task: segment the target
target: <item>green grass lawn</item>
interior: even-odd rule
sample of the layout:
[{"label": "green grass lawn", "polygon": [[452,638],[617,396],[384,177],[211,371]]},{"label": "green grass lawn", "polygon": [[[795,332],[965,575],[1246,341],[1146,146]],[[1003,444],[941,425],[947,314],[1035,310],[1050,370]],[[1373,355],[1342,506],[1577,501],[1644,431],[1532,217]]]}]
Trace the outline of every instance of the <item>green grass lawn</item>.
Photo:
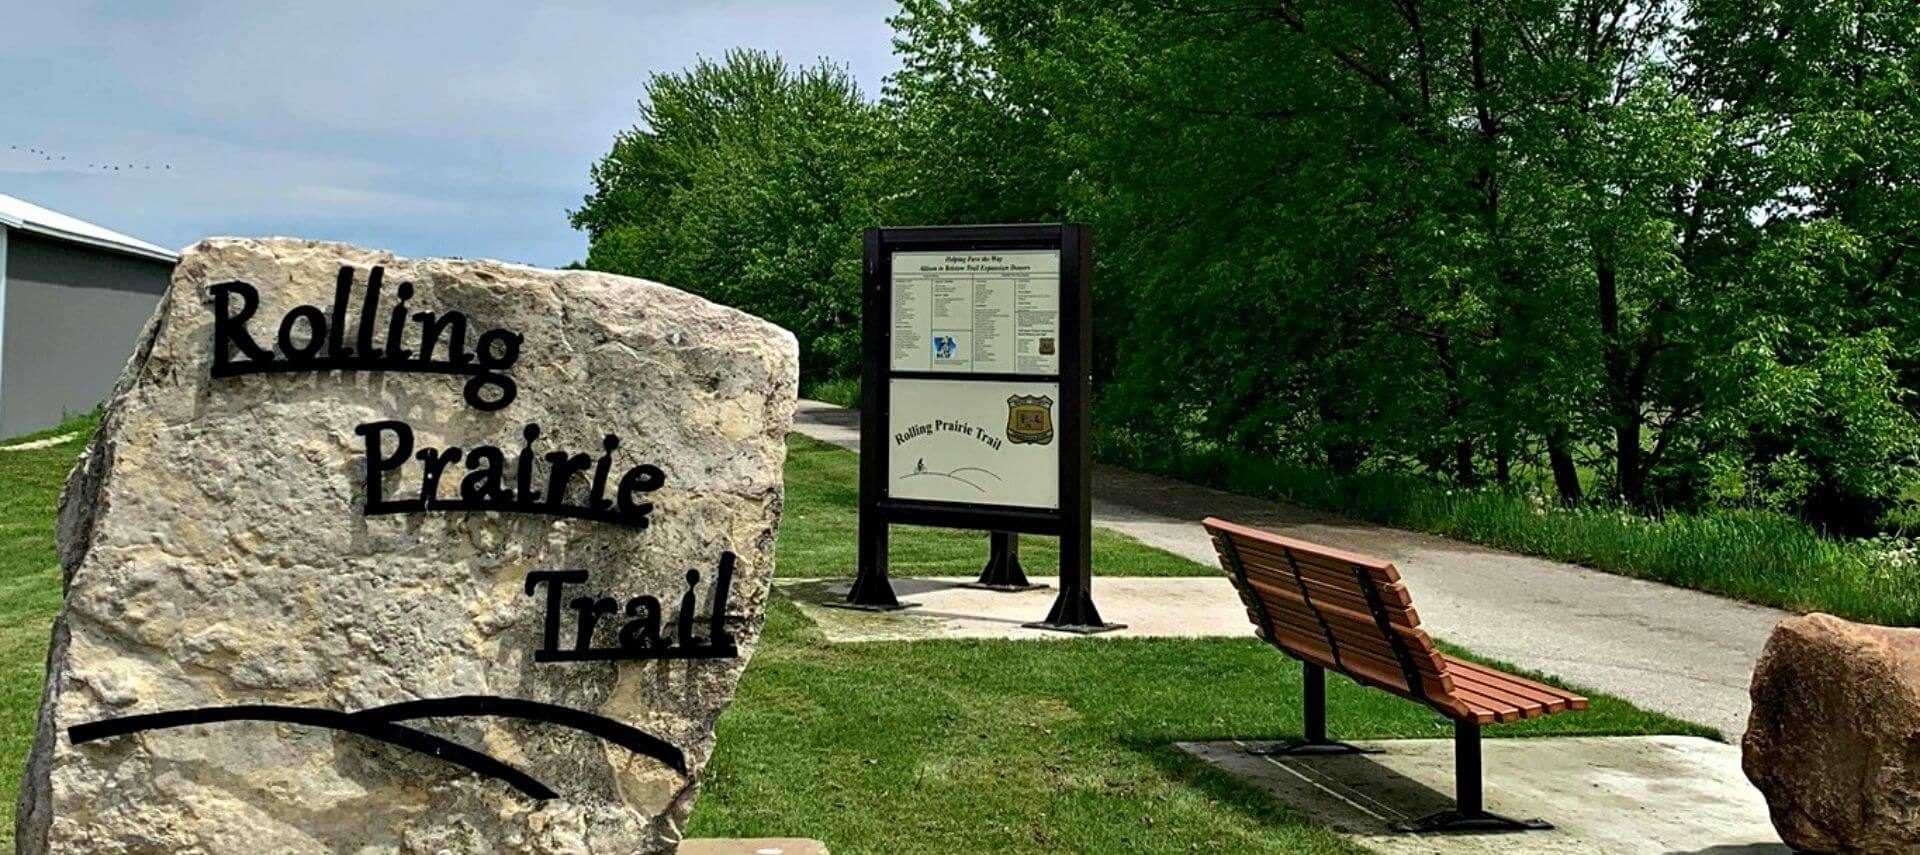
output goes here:
[{"label": "green grass lawn", "polygon": [[[939,641],[829,645],[793,605],[776,600],[765,637],[719,730],[718,748],[689,833],[701,836],[809,836],[823,839],[833,852],[1348,852],[1339,836],[1293,817],[1268,795],[1181,754],[1175,741],[1299,735],[1299,667],[1258,640],[1097,639],[1047,642]],[[1345,738],[1449,736],[1450,723],[1422,707],[1335,677],[1329,681],[1329,729]],[[1591,710],[1487,730],[1488,735],[1711,733],[1643,711],[1615,699],[1593,695]]]},{"label": "green grass lawn", "polygon": [[[775,597],[762,643],[719,730],[719,743],[690,832],[702,836],[808,836],[823,839],[835,853],[1031,851],[1353,852],[1337,835],[1299,820],[1260,791],[1187,758],[1171,745],[1175,741],[1298,735],[1299,667],[1256,640],[931,641],[830,645],[792,604]],[[58,606],[58,573],[50,532],[58,487],[81,446],[79,440],[46,450],[0,453],[0,528],[8,540],[0,564],[0,777],[0,850],[11,847],[14,790],[30,740],[50,622]],[[778,550],[781,573],[794,576],[846,575],[851,570],[857,466],[848,452],[795,436],[789,451],[787,505]],[[1331,729],[1342,737],[1443,737],[1449,723],[1424,708],[1336,678],[1329,685]],[[1487,731],[1492,735],[1711,733],[1592,693],[1592,710]],[[985,553],[984,535],[901,529],[895,534],[895,567],[918,574],[962,575],[974,572]],[[1094,549],[1100,572],[1169,575],[1215,572],[1104,531]],[[1033,537],[1023,552],[1031,570],[1043,573],[1055,560],[1050,544]]]},{"label": "green grass lawn", "polygon": [[53,517],[60,487],[95,423],[91,415],[42,433],[8,441],[16,443],[76,431],[82,434],[70,442],[39,450],[0,452],[0,797],[0,851],[12,849],[15,792],[33,735],[51,623],[60,605],[60,576],[53,541]]}]

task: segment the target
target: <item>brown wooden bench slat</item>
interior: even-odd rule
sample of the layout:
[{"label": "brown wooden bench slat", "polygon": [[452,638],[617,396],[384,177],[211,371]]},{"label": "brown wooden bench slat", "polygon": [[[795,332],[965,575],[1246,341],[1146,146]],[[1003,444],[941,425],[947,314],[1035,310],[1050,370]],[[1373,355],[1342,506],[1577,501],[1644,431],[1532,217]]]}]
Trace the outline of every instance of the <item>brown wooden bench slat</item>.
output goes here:
[{"label": "brown wooden bench slat", "polygon": [[[1290,604],[1315,610],[1329,619],[1340,618],[1343,627],[1350,627],[1366,637],[1358,640],[1386,643],[1373,615],[1367,611],[1364,603],[1357,608],[1340,601],[1320,597],[1310,588],[1311,603],[1291,580],[1277,579],[1269,575],[1249,572],[1247,584],[1269,599],[1280,598]],[[1389,627],[1394,634],[1411,643],[1431,645],[1423,629],[1415,623],[1405,623],[1394,619],[1391,610],[1387,610]]]},{"label": "brown wooden bench slat", "polygon": [[1465,687],[1479,693],[1515,707],[1523,718],[1543,716],[1556,711],[1549,700],[1534,696],[1514,686],[1498,683],[1483,676],[1457,672],[1450,674],[1457,687]]},{"label": "brown wooden bench slat", "polygon": [[[1323,566],[1307,563],[1299,563],[1302,578],[1312,584],[1320,585],[1349,597],[1358,597],[1354,584],[1354,570],[1350,569],[1337,572],[1331,571]],[[1293,566],[1285,557],[1255,549],[1237,547],[1243,564],[1248,568],[1268,573],[1284,575],[1290,580],[1294,577]],[[1397,583],[1378,582],[1382,588]],[[1225,547],[1216,542],[1216,552]]]},{"label": "brown wooden bench slat", "polygon": [[[1346,675],[1357,683],[1387,692],[1411,701],[1433,705],[1432,697],[1448,698],[1440,711],[1456,718],[1469,716],[1471,712],[1450,699],[1453,687],[1450,682],[1423,681],[1423,692],[1418,695],[1407,690],[1397,665],[1383,661],[1370,655],[1344,655],[1337,665],[1328,653],[1324,643],[1310,638],[1289,636],[1283,633],[1287,637],[1275,645],[1294,658]],[[1270,642],[1274,640],[1261,635]]]},{"label": "brown wooden bench slat", "polygon": [[[1352,611],[1367,612],[1368,606],[1362,595],[1356,591],[1350,579],[1346,587],[1333,585],[1315,576],[1303,574],[1296,580],[1288,570],[1246,560],[1243,555],[1244,568],[1250,578],[1266,581],[1270,584],[1294,589],[1304,584],[1315,601],[1338,605]],[[1410,627],[1418,626],[1418,615],[1413,608],[1388,603],[1383,589],[1382,601],[1391,621],[1399,625]]]},{"label": "brown wooden bench slat", "polygon": [[1325,560],[1369,568],[1381,572],[1385,581],[1400,581],[1400,576],[1392,564],[1380,559],[1295,539],[1210,517],[1203,523],[1210,529],[1229,533],[1239,537],[1245,537],[1255,545],[1269,544],[1302,551],[1315,556],[1321,556]]},{"label": "brown wooden bench slat", "polygon": [[[1341,648],[1365,650],[1396,662],[1397,656],[1389,643],[1385,641],[1370,617],[1331,606],[1321,606],[1316,599],[1319,614],[1326,619],[1328,628]],[[1409,659],[1421,672],[1437,676],[1444,673],[1445,665],[1423,630],[1394,626],[1395,633],[1400,635],[1407,650]],[[1311,610],[1299,597],[1288,591],[1271,589],[1264,582],[1249,581],[1261,593],[1269,612],[1285,611],[1296,625],[1318,627]]]},{"label": "brown wooden bench slat", "polygon": [[1517,681],[1509,679],[1512,675],[1506,675],[1483,668],[1474,663],[1447,656],[1446,662],[1450,673],[1457,680],[1465,680],[1485,685],[1497,686],[1511,693],[1543,705],[1545,715],[1568,710],[1574,696],[1528,681]]},{"label": "brown wooden bench slat", "polygon": [[1453,697],[1464,704],[1480,724],[1505,723],[1520,720],[1521,716],[1519,709],[1512,705],[1481,693],[1463,684],[1456,681]]},{"label": "brown wooden bench slat", "polygon": [[1449,673],[1455,676],[1472,675],[1496,681],[1509,691],[1522,692],[1542,700],[1548,705],[1547,714],[1588,709],[1589,700],[1578,694],[1505,672],[1471,661],[1442,654]]},{"label": "brown wooden bench slat", "polygon": [[1492,684],[1481,677],[1453,673],[1456,698],[1467,692],[1489,700],[1503,715],[1510,711],[1514,719],[1538,717],[1547,714],[1546,704],[1539,700],[1530,698],[1501,686]]},{"label": "brown wooden bench slat", "polygon": [[[1316,633],[1291,626],[1275,626],[1278,642],[1271,638],[1266,639],[1290,653],[1306,651],[1326,660],[1335,671],[1352,671],[1351,666],[1364,665],[1367,671],[1364,679],[1356,675],[1355,680],[1381,688],[1412,695],[1407,689],[1403,673],[1398,662],[1389,655],[1360,648],[1342,648],[1338,665],[1331,665],[1334,661],[1322,637]],[[1447,674],[1422,671],[1416,671],[1423,695],[1443,698],[1451,696],[1454,686]]]},{"label": "brown wooden bench slat", "polygon": [[[1405,686],[1404,668],[1390,650],[1347,644],[1334,648],[1327,643],[1325,635],[1314,626],[1289,617],[1289,620],[1274,620],[1273,632],[1279,635],[1282,647],[1304,647],[1325,653],[1338,662],[1364,659],[1387,671],[1393,679],[1389,680],[1392,685]],[[1415,679],[1424,683],[1439,680],[1442,675],[1430,669],[1424,672],[1416,666]]]},{"label": "brown wooden bench slat", "polygon": [[1295,565],[1299,568],[1301,575],[1336,587],[1355,589],[1355,571],[1367,572],[1375,581],[1383,602],[1388,605],[1407,607],[1412,605],[1410,597],[1398,580],[1397,573],[1390,579],[1377,571],[1358,566],[1335,566],[1310,560],[1303,553],[1295,552],[1291,563],[1287,554],[1262,548],[1258,545],[1237,541],[1234,545],[1244,565],[1284,573],[1291,578]]},{"label": "brown wooden bench slat", "polygon": [[1366,573],[1382,584],[1394,584],[1394,580],[1389,580],[1377,571],[1354,565],[1335,565],[1326,561],[1316,561],[1307,553],[1296,551],[1290,555],[1280,548],[1270,548],[1264,544],[1250,544],[1241,540],[1234,545],[1244,561],[1265,567],[1272,567],[1291,576],[1297,564],[1301,573],[1342,586],[1354,581],[1354,573]]}]

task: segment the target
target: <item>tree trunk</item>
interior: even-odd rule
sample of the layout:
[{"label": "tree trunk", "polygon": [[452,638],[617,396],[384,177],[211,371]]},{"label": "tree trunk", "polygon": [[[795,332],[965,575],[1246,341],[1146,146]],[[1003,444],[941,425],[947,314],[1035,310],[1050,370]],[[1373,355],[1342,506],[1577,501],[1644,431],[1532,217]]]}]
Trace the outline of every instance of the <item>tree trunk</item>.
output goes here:
[{"label": "tree trunk", "polygon": [[1600,324],[1603,340],[1603,361],[1607,379],[1608,411],[1613,421],[1615,485],[1621,499],[1631,506],[1638,507],[1643,504],[1645,475],[1641,447],[1643,420],[1639,384],[1635,379],[1620,331],[1617,273],[1604,253],[1595,260]]},{"label": "tree trunk", "polygon": [[1643,505],[1645,492],[1645,476],[1641,446],[1642,424],[1636,408],[1633,414],[1623,412],[1618,415],[1620,422],[1616,429],[1616,474],[1622,499],[1630,506],[1639,507]]},{"label": "tree trunk", "polygon": [[1477,476],[1474,470],[1473,443],[1463,423],[1465,406],[1461,390],[1461,378],[1452,353],[1451,341],[1442,327],[1434,328],[1434,346],[1446,387],[1445,413],[1447,418],[1447,428],[1456,434],[1453,443],[1453,474],[1456,481],[1465,487],[1476,483]]},{"label": "tree trunk", "polygon": [[1557,493],[1563,506],[1572,507],[1579,504],[1583,497],[1577,470],[1569,448],[1565,427],[1555,429],[1547,438],[1547,451]]}]

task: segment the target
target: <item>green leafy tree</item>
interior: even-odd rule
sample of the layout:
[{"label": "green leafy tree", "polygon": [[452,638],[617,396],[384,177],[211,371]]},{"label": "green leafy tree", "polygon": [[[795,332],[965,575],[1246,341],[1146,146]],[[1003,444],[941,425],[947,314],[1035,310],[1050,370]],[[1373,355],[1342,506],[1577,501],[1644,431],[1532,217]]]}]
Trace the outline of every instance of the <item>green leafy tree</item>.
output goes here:
[{"label": "green leafy tree", "polygon": [[1096,394],[1101,426],[1175,449],[1225,447],[1351,474],[1407,470],[1458,484],[1545,485],[1569,505],[1601,499],[1647,510],[1749,505],[1793,511],[1836,530],[1867,530],[1915,487],[1920,299],[1920,6],[1879,2],[1686,0],[904,0],[893,22],[902,67],[872,104],[833,66],[798,69],[750,52],[650,80],[640,127],[617,140],[575,222],[591,236],[590,266],[655,277],[761,313],[800,332],[811,377],[851,376],[857,368],[859,229],[866,225],[1078,219],[1095,225]]},{"label": "green leafy tree", "polygon": [[716,62],[702,61],[686,72],[654,75],[647,83],[638,126],[620,135],[607,156],[592,169],[593,190],[571,221],[589,235],[588,268],[655,279],[761,315],[794,331],[801,342],[803,370],[809,376],[844,376],[857,369],[860,230],[876,221],[876,170],[886,148],[885,122],[843,68],[824,63],[798,69],[765,52],[737,51]]}]

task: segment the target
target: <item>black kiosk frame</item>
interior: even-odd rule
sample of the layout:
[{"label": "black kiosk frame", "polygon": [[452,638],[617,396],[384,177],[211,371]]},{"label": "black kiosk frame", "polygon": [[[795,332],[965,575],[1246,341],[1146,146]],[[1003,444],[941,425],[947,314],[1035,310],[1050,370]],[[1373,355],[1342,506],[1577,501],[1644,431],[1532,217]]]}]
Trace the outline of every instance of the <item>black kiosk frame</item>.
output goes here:
[{"label": "black kiosk frame", "polygon": [[[991,531],[992,554],[982,575],[980,586],[1003,590],[1030,589],[1017,561],[1017,534],[1059,537],[1060,581],[1058,597],[1044,620],[1026,626],[1088,634],[1121,628],[1102,620],[1091,598],[1090,380],[1091,330],[1091,244],[1089,227],[1082,223],[869,228],[865,231],[863,272],[861,441],[857,576],[843,604],[854,609],[889,610],[909,607],[897,598],[888,577],[888,526],[898,524]],[[1058,382],[1058,500],[1056,508],[1022,507],[889,497],[891,383],[895,379]],[[893,260],[895,252],[990,252],[1003,250],[1058,250],[1060,284],[1058,374],[895,371],[893,363]]]}]

